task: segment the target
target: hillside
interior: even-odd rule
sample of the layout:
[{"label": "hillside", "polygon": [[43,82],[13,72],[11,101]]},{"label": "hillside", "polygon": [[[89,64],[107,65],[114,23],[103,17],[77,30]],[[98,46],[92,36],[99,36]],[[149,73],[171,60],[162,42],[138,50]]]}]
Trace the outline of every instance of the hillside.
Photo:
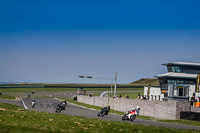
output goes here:
[{"label": "hillside", "polygon": [[128,84],[135,85],[139,85],[148,86],[150,83],[152,87],[153,86],[159,86],[159,82],[158,79],[145,78],[141,78],[143,79],[140,79],[136,81],[134,81]]}]

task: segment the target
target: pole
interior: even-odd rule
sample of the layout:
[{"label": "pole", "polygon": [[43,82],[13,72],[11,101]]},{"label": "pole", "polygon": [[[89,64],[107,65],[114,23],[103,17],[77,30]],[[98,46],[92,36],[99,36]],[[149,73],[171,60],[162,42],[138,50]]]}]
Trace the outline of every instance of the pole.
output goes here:
[{"label": "pole", "polygon": [[112,89],[113,83],[113,79],[112,77],[111,88],[111,97],[112,95]]},{"label": "pole", "polygon": [[117,82],[117,72],[115,72],[115,86],[114,91],[114,95],[116,95]]}]

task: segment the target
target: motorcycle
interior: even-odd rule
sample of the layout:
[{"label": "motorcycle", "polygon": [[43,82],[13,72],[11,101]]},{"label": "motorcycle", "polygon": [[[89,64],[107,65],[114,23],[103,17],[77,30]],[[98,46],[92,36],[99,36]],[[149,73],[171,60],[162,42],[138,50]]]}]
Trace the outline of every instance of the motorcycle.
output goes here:
[{"label": "motorcycle", "polygon": [[56,111],[54,112],[59,113],[60,113],[63,109],[64,111],[67,103],[65,102],[67,101],[63,102],[57,105],[56,107]]},{"label": "motorcycle", "polygon": [[107,116],[110,109],[109,107],[108,110],[105,106],[104,109],[103,107],[97,115],[98,116],[104,117],[106,114]]},{"label": "motorcycle", "polygon": [[126,120],[130,120],[131,122],[135,120],[136,116],[139,114],[136,109],[134,110],[128,111],[123,117],[122,115],[122,120],[125,121]]},{"label": "motorcycle", "polygon": [[32,108],[36,107],[35,106],[35,101],[32,101]]},{"label": "motorcycle", "polygon": [[58,113],[60,113],[62,109],[61,105],[57,105],[55,112]]}]

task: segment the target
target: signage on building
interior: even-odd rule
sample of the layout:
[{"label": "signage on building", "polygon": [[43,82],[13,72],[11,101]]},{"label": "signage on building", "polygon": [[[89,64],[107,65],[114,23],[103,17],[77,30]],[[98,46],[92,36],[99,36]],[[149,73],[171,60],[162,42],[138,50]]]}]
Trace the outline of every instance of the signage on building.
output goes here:
[{"label": "signage on building", "polygon": [[149,84],[147,94],[147,100],[149,100],[150,94],[150,90],[151,84]]},{"label": "signage on building", "polygon": [[196,83],[195,92],[199,92],[199,88],[200,80],[200,71],[197,76]]}]

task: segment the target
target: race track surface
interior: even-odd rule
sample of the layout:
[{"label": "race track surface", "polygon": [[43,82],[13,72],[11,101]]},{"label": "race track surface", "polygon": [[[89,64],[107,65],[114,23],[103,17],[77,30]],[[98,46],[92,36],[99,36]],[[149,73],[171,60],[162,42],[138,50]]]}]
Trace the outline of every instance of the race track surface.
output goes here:
[{"label": "race track surface", "polygon": [[[55,113],[55,108],[58,103],[60,103],[60,101],[52,98],[34,98],[36,104],[34,108],[31,107],[31,104],[32,98],[22,98],[22,101],[8,100],[0,100],[0,102],[8,103],[17,105],[21,106],[25,106],[27,108],[31,110],[38,111],[53,113]],[[61,111],[61,114],[65,114],[75,116],[80,116],[90,118],[100,119],[104,120],[115,121],[122,121],[122,116],[113,114],[109,114],[103,117],[97,117],[97,113],[100,111],[94,110],[93,110],[78,106],[73,104],[67,103],[66,108],[66,109]],[[153,121],[149,120],[139,119],[137,118],[131,123],[136,124],[140,124],[153,126],[164,127],[172,128],[187,129],[200,130],[200,127],[198,126],[192,126],[175,124],[160,122]],[[124,122],[128,122],[130,121],[126,121]]]}]

